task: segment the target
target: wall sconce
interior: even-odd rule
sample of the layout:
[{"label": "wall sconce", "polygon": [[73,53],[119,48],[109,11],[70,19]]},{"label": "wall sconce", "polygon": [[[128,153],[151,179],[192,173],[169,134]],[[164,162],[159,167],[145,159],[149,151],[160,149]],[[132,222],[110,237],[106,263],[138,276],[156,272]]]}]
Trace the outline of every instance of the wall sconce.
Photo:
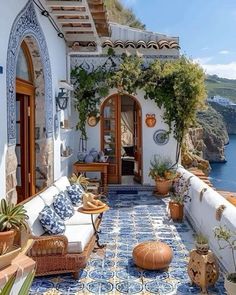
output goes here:
[{"label": "wall sconce", "polygon": [[59,92],[57,97],[56,98],[56,103],[57,111],[61,110],[65,110],[67,107],[68,102],[68,98],[67,93],[64,88],[60,88],[60,92]]},{"label": "wall sconce", "polygon": [[56,97],[56,109],[57,111],[64,110],[67,108],[68,102],[69,97],[67,92],[68,90],[71,91],[73,90],[73,86],[68,83],[65,81],[60,81],[59,84],[60,90],[57,96]]}]

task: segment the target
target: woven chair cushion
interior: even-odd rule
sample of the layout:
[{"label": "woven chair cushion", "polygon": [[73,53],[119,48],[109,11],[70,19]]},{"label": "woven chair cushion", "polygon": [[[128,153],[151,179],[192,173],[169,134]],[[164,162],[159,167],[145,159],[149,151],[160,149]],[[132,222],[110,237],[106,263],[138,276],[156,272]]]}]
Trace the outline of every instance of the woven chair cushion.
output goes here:
[{"label": "woven chair cushion", "polygon": [[72,204],[70,200],[64,192],[61,192],[54,197],[53,206],[55,211],[59,216],[62,220],[66,220],[72,217],[74,213],[74,209]]},{"label": "woven chair cushion", "polygon": [[45,206],[41,212],[39,214],[39,219],[42,226],[45,230],[47,232],[50,234],[60,234],[64,233],[65,229],[65,225],[64,222],[56,213],[51,207],[47,206]]},{"label": "woven chair cushion", "polygon": [[173,255],[172,249],[166,244],[158,241],[146,241],[148,242],[143,242],[137,245],[133,250],[133,257],[135,264],[141,268],[151,270],[156,270],[163,269],[167,267],[168,267],[171,262]]},{"label": "woven chair cushion", "polygon": [[67,186],[67,193],[73,205],[77,205],[77,206],[81,204],[82,200],[82,195],[85,193],[84,190],[81,185],[77,184],[74,184],[70,186]]}]

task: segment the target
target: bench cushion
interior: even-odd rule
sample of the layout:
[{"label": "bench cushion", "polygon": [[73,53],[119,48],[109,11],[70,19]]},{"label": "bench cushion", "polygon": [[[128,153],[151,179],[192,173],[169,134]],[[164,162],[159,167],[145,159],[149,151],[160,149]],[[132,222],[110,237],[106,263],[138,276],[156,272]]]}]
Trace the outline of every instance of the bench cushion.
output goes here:
[{"label": "bench cushion", "polygon": [[54,182],[53,186],[54,186],[58,189],[60,190],[58,191],[65,191],[67,186],[70,186],[70,183],[67,177],[65,176],[62,177],[58,179],[58,180]]},{"label": "bench cushion", "polygon": [[[65,221],[65,225],[86,225],[90,224],[92,227],[91,216],[90,214],[84,214],[77,211],[75,211],[73,216],[70,219],[66,220]],[[95,221],[99,214],[93,214],[93,220]]]},{"label": "bench cushion", "polygon": [[83,252],[87,244],[93,235],[94,233],[93,227],[90,225],[67,225],[66,228],[66,230],[64,234],[67,238],[68,240],[68,253],[79,253]]},{"label": "bench cushion", "polygon": [[39,194],[38,196],[36,196],[24,204],[24,208],[25,208],[29,217],[29,218],[27,221],[28,224],[32,234],[36,236],[40,236],[44,234],[45,232],[38,218],[40,211],[42,211],[45,205],[45,204]]},{"label": "bench cushion", "polygon": [[44,192],[40,193],[40,195],[46,205],[50,206],[52,205],[54,200],[54,196],[58,194],[60,191],[59,189],[54,186],[50,186],[52,187],[47,188]]}]

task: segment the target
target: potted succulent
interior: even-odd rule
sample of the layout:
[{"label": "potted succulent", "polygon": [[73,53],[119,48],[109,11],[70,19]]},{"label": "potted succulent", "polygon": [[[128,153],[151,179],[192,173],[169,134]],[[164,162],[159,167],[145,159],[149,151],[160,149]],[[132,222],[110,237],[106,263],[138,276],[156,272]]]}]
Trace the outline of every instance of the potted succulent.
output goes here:
[{"label": "potted succulent", "polygon": [[199,254],[203,254],[204,255],[208,253],[209,249],[208,238],[201,233],[198,233],[195,238],[195,244],[197,251]]},{"label": "potted succulent", "polygon": [[162,158],[158,155],[154,155],[153,159],[150,162],[150,166],[149,175],[156,183],[156,190],[158,194],[162,195],[166,195],[168,194],[173,181],[177,174],[176,169],[174,169],[173,165],[171,160],[167,158]]},{"label": "potted succulent", "polygon": [[0,203],[0,255],[1,255],[7,252],[13,245],[14,239],[16,232],[21,230],[22,226],[26,231],[27,229],[27,225],[26,221],[28,218],[26,211],[23,206],[24,205],[18,204],[15,205],[9,202],[9,203],[4,199],[2,199]]},{"label": "potted succulent", "polygon": [[214,228],[214,234],[216,239],[217,239],[219,246],[220,250],[228,248],[231,251],[234,268],[234,272],[230,273],[228,273],[225,277],[225,283],[224,285],[228,295],[235,295],[236,293],[236,263],[235,259],[236,241],[236,233],[232,231],[226,226],[219,226]]},{"label": "potted succulent", "polygon": [[181,221],[183,220],[184,212],[184,203],[191,199],[189,195],[189,193],[190,181],[191,177],[187,180],[181,175],[176,178],[173,182],[172,188],[171,188],[169,205],[170,215],[173,221]]}]

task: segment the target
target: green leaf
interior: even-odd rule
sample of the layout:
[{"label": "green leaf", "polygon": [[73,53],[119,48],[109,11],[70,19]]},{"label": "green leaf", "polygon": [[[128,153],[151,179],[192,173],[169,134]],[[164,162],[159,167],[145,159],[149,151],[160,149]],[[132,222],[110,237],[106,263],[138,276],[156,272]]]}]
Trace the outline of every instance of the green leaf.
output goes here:
[{"label": "green leaf", "polygon": [[12,288],[14,284],[16,278],[17,272],[15,272],[9,279],[2,289],[0,294],[3,295],[10,295],[11,293]]},{"label": "green leaf", "polygon": [[33,271],[27,275],[27,276],[24,282],[21,287],[20,291],[19,291],[18,295],[26,295],[28,294],[34,278],[35,274],[35,270]]}]

